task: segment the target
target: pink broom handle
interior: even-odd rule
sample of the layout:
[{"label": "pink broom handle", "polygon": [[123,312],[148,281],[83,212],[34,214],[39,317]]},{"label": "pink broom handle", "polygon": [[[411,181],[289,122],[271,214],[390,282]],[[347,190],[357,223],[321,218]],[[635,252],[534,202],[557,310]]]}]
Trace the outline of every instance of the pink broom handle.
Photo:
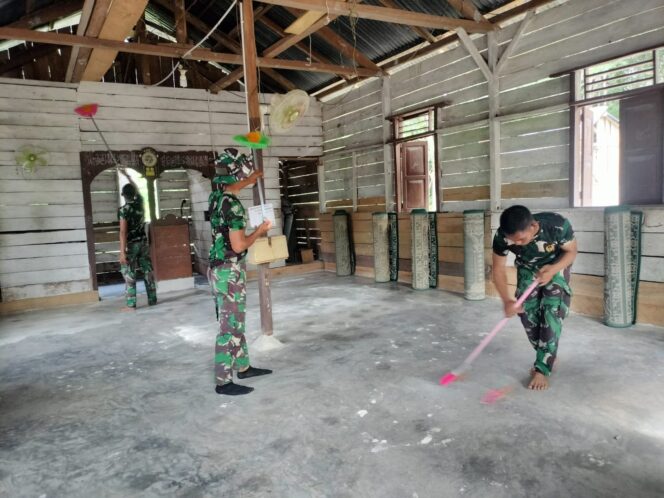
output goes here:
[{"label": "pink broom handle", "polygon": [[[503,317],[490,332],[470,354],[458,368],[440,378],[440,382],[443,386],[454,381],[460,374],[466,370],[495,336],[504,326],[508,321],[510,317]],[[538,284],[538,280],[534,280],[531,284],[517,300],[515,304],[515,308],[521,306]]]}]

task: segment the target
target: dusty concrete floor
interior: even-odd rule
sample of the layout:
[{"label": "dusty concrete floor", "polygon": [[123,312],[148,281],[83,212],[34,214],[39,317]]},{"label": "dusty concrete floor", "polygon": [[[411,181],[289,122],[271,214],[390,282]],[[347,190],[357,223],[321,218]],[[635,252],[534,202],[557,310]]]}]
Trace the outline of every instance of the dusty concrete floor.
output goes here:
[{"label": "dusty concrete floor", "polygon": [[[441,374],[456,366],[500,317],[499,301],[468,302],[453,294],[375,283],[365,279],[318,274],[273,282],[274,320],[283,350],[253,355],[256,365],[274,368],[275,375],[246,383],[257,387],[253,394],[240,398],[220,397],[213,392],[212,351],[216,331],[212,303],[205,289],[163,296],[157,308],[142,307],[133,315],[118,312],[121,297],[82,307],[4,317],[0,326],[0,495],[15,497],[189,496],[232,497],[378,497],[661,496],[664,492],[664,330],[651,327],[613,330],[582,316],[569,317],[561,346],[561,361],[549,392],[529,392],[523,385],[533,354],[515,318],[480,357],[469,378],[448,388],[436,385]],[[257,288],[250,284],[248,334],[250,342],[258,336]],[[479,402],[488,389],[513,386],[504,400],[490,406]]]}]

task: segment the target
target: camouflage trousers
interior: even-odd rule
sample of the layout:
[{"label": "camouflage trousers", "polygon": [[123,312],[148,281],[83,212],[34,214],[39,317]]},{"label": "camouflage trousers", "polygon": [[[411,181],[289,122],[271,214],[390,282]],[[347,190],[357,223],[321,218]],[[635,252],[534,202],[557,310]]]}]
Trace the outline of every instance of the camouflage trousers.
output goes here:
[{"label": "camouflage trousers", "polygon": [[215,375],[217,384],[221,385],[232,381],[232,369],[242,369],[249,366],[249,360],[248,349],[245,337],[246,287],[246,262],[229,262],[213,268],[208,268],[208,278],[215,302],[215,306],[219,325],[219,332],[216,338],[215,351]]},{"label": "camouflage trousers", "polygon": [[121,272],[125,280],[126,286],[126,302],[128,307],[136,308],[136,276],[139,269],[142,271],[149,303],[151,306],[157,303],[156,286],[154,278],[152,265],[149,253],[149,247],[146,241],[140,241],[127,243],[126,253],[127,264],[121,264]]},{"label": "camouflage trousers", "polygon": [[[524,313],[519,315],[529,340],[536,353],[534,368],[545,375],[550,375],[556,358],[563,321],[569,314],[569,308],[571,297],[571,290],[569,286],[570,272],[570,266],[555,275],[547,285],[536,288],[524,303]],[[517,273],[517,288],[516,297],[520,296],[532,282],[535,277],[535,273],[528,269],[519,267]]]}]

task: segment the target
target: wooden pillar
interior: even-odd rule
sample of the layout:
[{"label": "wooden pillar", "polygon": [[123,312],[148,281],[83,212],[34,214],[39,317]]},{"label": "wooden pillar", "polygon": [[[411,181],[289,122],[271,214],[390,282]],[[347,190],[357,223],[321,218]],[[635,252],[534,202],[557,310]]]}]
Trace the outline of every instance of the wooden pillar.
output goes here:
[{"label": "wooden pillar", "polygon": [[500,121],[498,118],[500,106],[500,102],[499,75],[497,70],[498,58],[498,47],[494,32],[487,33],[489,70],[491,71],[491,76],[488,80],[489,100],[489,128],[490,148],[489,152],[490,166],[490,211],[500,211],[502,208],[502,177],[500,156],[501,152],[501,143]]},{"label": "wooden pillar", "polygon": [[383,156],[385,183],[385,208],[387,212],[396,211],[396,204],[394,194],[395,168],[394,151],[395,147],[390,141],[392,138],[392,121],[388,119],[391,115],[391,85],[389,76],[382,76],[382,107],[383,129]]},{"label": "wooden pillar", "polygon": [[[248,126],[250,131],[257,131],[261,129],[261,120],[258,81],[256,44],[255,39],[253,5],[251,0],[241,1],[241,18],[244,73],[247,106]],[[273,325],[271,303],[271,294],[269,276],[269,264],[259,264],[258,269],[259,293],[261,316],[261,330],[264,335],[273,335]],[[255,149],[254,158],[257,171],[263,171],[263,157],[261,149]],[[254,188],[254,202],[259,204],[260,200],[259,188],[263,190],[263,198],[265,198],[263,182],[261,180]]]},{"label": "wooden pillar", "polygon": [[155,178],[146,176],[146,180],[148,193],[148,201],[150,217],[151,221],[157,220],[156,212],[155,191]]}]

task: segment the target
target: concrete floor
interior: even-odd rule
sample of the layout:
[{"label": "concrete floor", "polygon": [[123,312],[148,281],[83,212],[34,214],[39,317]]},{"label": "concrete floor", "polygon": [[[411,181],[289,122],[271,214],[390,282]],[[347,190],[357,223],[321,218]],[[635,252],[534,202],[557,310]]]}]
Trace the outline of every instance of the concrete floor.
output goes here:
[{"label": "concrete floor", "polygon": [[[609,329],[592,319],[574,315],[568,319],[561,344],[561,361],[549,392],[531,392],[522,387],[534,354],[515,318],[486,349],[468,378],[449,387],[437,386],[438,377],[457,365],[501,316],[499,301],[468,302],[456,295],[317,273],[273,282],[274,323],[284,349],[253,355],[255,365],[274,368],[275,375],[246,382],[257,388],[251,395],[238,398],[217,396],[213,390],[213,346],[216,329],[212,302],[205,288],[161,297],[158,307],[147,308],[142,294],[136,314],[119,313],[122,298],[112,298],[95,305],[3,317],[0,327],[0,495],[15,497],[131,497],[135,496],[230,497],[560,497],[651,497],[664,495],[664,329],[643,326],[625,329]],[[250,343],[258,336],[257,289],[254,282],[250,284],[248,334]],[[489,388],[514,388],[504,399],[490,406],[479,402]]]}]

